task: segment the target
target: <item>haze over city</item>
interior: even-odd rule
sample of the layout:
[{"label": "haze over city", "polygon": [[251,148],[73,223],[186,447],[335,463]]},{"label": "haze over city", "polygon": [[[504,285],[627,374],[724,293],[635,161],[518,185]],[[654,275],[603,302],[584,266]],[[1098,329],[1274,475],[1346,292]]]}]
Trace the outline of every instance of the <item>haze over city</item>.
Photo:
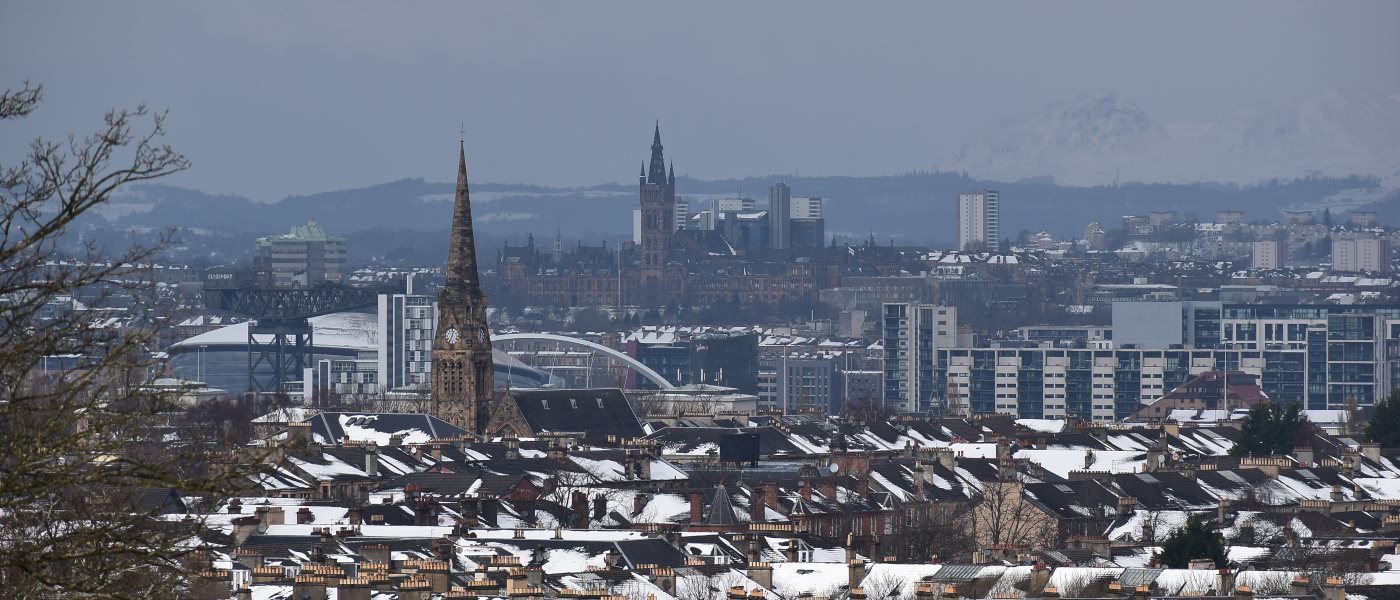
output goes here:
[{"label": "haze over city", "polygon": [[[892,3],[871,7],[829,2],[662,4],[639,2],[430,3],[391,7],[374,4],[214,5],[145,1],[119,4],[7,3],[0,24],[0,76],[15,82],[26,78],[47,85],[46,104],[9,134],[14,140],[68,131],[109,107],[143,102],[170,110],[171,139],[194,165],[165,183],[265,201],[415,177],[441,182],[441,155],[465,122],[475,172],[482,181],[574,186],[626,180],[654,118],[661,120],[682,176],[715,179],[773,174],[880,175],[963,166],[950,156],[981,127],[1090,92],[1108,90],[1141,107],[1157,125],[1213,122],[1265,101],[1309,99],[1334,90],[1357,90],[1384,96],[1400,95],[1400,74],[1393,65],[1400,43],[1391,30],[1400,13],[1395,2],[1079,3]],[[1127,164],[1125,180],[1190,177],[1192,171],[1177,174]],[[1106,165],[1077,183],[1110,182],[1115,165]],[[1014,179],[1024,171],[992,165],[991,175]],[[1234,180],[1231,173],[1206,170],[1201,178]]]}]

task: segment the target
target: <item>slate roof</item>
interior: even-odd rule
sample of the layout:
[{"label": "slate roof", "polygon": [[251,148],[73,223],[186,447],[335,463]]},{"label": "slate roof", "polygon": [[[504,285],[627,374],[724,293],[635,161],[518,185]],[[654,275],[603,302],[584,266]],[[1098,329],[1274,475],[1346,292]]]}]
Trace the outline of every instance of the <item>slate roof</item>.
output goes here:
[{"label": "slate roof", "polygon": [[704,520],[705,525],[731,526],[739,524],[739,519],[729,498],[727,488],[722,484],[716,487],[711,503],[710,509]]},{"label": "slate roof", "polygon": [[743,428],[702,427],[671,427],[653,433],[646,438],[659,442],[666,453],[681,454],[705,454],[712,449],[717,455],[720,441],[726,434],[743,433],[759,433],[759,450],[761,456],[805,454],[803,450],[794,444],[789,438],[776,428],[766,426]]},{"label": "slate roof", "polygon": [[1188,477],[1176,472],[1118,474],[1112,476],[1113,483],[1127,495],[1134,497],[1141,506],[1149,510],[1206,510],[1215,508],[1218,503],[1217,499]]},{"label": "slate roof", "polygon": [[1099,518],[1105,516],[1105,511],[1111,515],[1116,509],[1117,497],[1095,480],[1084,480],[1059,483],[1030,483],[1025,485],[1025,492],[1035,502],[1047,511],[1060,519]]},{"label": "slate roof", "polygon": [[641,423],[621,390],[614,388],[528,390],[513,390],[510,394],[530,429],[535,433],[554,432],[582,432],[587,439],[605,439],[609,436],[616,436],[621,439],[638,438],[646,435]]}]

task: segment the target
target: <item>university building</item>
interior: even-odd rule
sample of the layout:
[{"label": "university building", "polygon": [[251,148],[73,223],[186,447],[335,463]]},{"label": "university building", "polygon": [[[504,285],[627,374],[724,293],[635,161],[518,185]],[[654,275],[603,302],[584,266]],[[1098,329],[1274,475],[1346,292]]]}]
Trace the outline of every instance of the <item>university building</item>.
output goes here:
[{"label": "university building", "polygon": [[493,292],[497,298],[537,305],[576,306],[703,306],[729,302],[770,303],[792,300],[813,300],[832,278],[824,246],[825,227],[820,198],[793,197],[785,184],[776,184],[770,192],[768,210],[758,210],[751,200],[739,198],[714,199],[704,211],[677,198],[674,166],[666,161],[658,127],[654,132],[650,158],[639,172],[639,207],[633,211],[634,242],[618,247],[578,245],[572,252],[560,252],[557,238],[553,254],[535,245],[533,235],[525,246],[505,246],[498,256]]}]

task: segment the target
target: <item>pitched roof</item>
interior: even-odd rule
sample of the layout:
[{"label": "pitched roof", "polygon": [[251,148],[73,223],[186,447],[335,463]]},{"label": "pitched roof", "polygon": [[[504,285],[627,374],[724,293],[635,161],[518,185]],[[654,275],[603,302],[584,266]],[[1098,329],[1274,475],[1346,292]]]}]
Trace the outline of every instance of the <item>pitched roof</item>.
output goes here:
[{"label": "pitched roof", "polygon": [[509,397],[514,401],[526,423],[534,433],[555,432],[582,432],[587,439],[601,439],[616,435],[620,439],[639,438],[645,435],[642,425],[620,389],[612,388],[590,389],[530,390],[512,390]]}]

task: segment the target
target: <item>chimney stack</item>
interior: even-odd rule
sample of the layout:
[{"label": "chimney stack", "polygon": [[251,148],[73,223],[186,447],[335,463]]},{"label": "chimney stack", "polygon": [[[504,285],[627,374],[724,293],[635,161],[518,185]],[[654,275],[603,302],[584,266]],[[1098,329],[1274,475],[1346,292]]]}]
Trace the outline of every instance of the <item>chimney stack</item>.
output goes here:
[{"label": "chimney stack", "polygon": [[756,485],[751,492],[751,513],[750,518],[752,523],[761,523],[765,521],[766,513],[766,504],[765,491],[762,485]]}]

